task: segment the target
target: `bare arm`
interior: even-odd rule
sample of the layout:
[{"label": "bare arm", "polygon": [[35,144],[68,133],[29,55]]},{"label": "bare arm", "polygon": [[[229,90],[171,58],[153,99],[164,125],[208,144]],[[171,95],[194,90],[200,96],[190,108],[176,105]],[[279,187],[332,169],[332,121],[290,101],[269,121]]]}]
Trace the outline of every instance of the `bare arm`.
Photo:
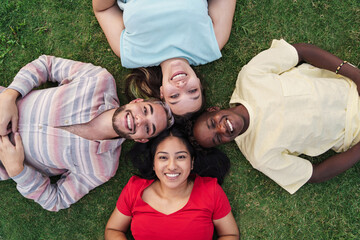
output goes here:
[{"label": "bare arm", "polygon": [[125,234],[129,227],[132,218],[123,214],[116,208],[115,209],[112,214],[107,223],[105,230],[105,240],[115,239],[122,240],[126,240],[126,238]]},{"label": "bare arm", "polygon": [[209,0],[208,2],[209,16],[211,17],[213,24],[216,37],[219,47],[220,51],[222,49],[227,42],[229,38],[231,30],[233,18],[235,10],[236,0]]},{"label": "bare arm", "polygon": [[349,169],[360,160],[360,143],[358,143],[350,149],[345,152],[335,155],[325,160],[319,164],[313,166],[313,172],[311,177],[308,182],[312,183],[316,183],[325,181],[330,179]]},{"label": "bare arm", "polygon": [[216,229],[218,237],[218,239],[225,240],[235,240],[239,239],[239,231],[235,220],[233,216],[232,212],[231,212],[221,219],[213,220],[214,225]]},{"label": "bare arm", "polygon": [[96,17],[101,27],[105,34],[110,46],[115,54],[120,58],[120,39],[121,33],[125,27],[123,21],[123,13],[117,5],[115,0],[93,0],[93,9]]},{"label": "bare arm", "polygon": [[[293,44],[298,53],[299,57],[299,62],[306,62],[316,67],[329,70],[335,72],[338,66],[343,62],[340,58],[316,46],[310,44],[302,43],[297,44]],[[353,80],[357,86],[358,91],[360,94],[360,71],[358,68],[354,67],[349,64],[345,64],[339,69],[338,73]]]}]

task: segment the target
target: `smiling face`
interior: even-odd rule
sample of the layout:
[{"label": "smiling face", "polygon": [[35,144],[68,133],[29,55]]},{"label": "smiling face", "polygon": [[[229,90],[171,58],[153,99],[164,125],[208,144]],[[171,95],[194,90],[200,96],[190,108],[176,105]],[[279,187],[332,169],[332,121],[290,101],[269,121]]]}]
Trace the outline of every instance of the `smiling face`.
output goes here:
[{"label": "smiling face", "polygon": [[168,188],[174,189],[179,187],[186,186],[188,178],[192,169],[193,161],[192,157],[189,151],[184,143],[179,137],[169,136],[162,141],[157,147],[154,157],[154,168],[155,173],[159,180],[161,185]]},{"label": "smiling face", "polygon": [[193,132],[195,138],[198,143],[202,146],[207,148],[216,146],[225,143],[229,142],[233,140],[247,129],[248,124],[246,118],[241,114],[237,111],[236,107],[228,109],[215,111],[211,112],[207,112],[201,115],[196,121],[194,125]]},{"label": "smiling face", "polygon": [[114,129],[119,136],[129,139],[133,139],[137,141],[144,142],[148,139],[157,135],[166,128],[167,124],[167,117],[164,108],[159,104],[154,103],[150,102],[146,102],[141,99],[137,99],[128,104],[123,106],[116,110],[113,116],[112,120]]},{"label": "smiling face", "polygon": [[195,112],[200,110],[202,103],[203,99],[202,92],[202,88],[200,80],[196,75],[194,71],[189,64],[185,59],[178,58],[176,59],[171,59],[164,61],[161,65],[162,70],[163,74],[162,85],[160,89],[160,93],[165,102],[168,103],[173,113],[180,116],[190,112]]}]

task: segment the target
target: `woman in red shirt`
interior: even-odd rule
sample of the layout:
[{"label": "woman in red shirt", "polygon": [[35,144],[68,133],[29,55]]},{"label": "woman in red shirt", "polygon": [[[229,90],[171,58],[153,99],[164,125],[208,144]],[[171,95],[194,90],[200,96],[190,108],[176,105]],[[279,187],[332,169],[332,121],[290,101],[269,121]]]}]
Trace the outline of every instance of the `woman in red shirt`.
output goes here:
[{"label": "woman in red shirt", "polygon": [[239,233],[228,199],[217,181],[222,182],[225,175],[229,168],[229,159],[222,153],[217,150],[207,154],[196,152],[183,133],[175,128],[173,128],[164,132],[147,143],[135,145],[129,154],[135,167],[139,170],[140,176],[133,176],[124,188],[119,198],[115,209],[106,225],[105,234],[105,239],[126,239],[125,234],[131,222],[131,231],[135,239],[144,239],[148,240],[155,239],[185,239],[190,240],[213,239],[214,225],[219,239],[239,239]]}]

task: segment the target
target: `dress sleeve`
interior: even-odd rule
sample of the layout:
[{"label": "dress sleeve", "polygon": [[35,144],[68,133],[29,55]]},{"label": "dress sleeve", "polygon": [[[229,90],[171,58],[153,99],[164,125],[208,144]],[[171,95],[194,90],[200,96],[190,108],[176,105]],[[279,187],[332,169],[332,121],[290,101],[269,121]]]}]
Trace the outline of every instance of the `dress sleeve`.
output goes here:
[{"label": "dress sleeve", "polygon": [[52,56],[42,55],[37,59],[28,64],[19,70],[12,83],[7,87],[18,91],[23,97],[27,94],[34,88],[39,86],[47,82],[47,81],[61,84],[65,84],[70,82],[74,79],[80,77],[92,77],[105,69],[88,63],[79,62],[71,60],[56,57]]},{"label": "dress sleeve", "polygon": [[109,180],[111,176],[95,176],[91,174],[78,174],[69,171],[63,174],[59,180],[54,184],[51,183],[49,177],[42,174],[30,166],[25,163],[24,170],[12,179],[17,183],[17,190],[25,197],[29,199],[32,199],[39,204],[45,209],[51,211],[58,211],[62,209],[67,208],[72,204],[76,202],[94,188]]},{"label": "dress sleeve", "polygon": [[222,218],[226,216],[231,211],[231,207],[228,199],[225,193],[220,185],[216,182],[216,184],[214,190],[215,202],[215,206],[213,214],[213,220],[221,219]]},{"label": "dress sleeve", "polygon": [[117,201],[116,207],[121,213],[127,216],[132,216],[132,211],[134,203],[136,196],[137,191],[136,182],[139,182],[135,180],[138,177],[132,176],[126,185],[123,189]]}]

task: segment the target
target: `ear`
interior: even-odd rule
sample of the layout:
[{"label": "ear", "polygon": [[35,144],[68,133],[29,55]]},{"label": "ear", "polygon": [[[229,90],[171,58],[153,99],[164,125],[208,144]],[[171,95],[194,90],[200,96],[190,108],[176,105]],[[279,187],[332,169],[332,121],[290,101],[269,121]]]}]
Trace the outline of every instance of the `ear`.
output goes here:
[{"label": "ear", "polygon": [[207,107],[206,111],[209,112],[219,111],[221,109],[217,106],[213,106],[208,108]]},{"label": "ear", "polygon": [[163,93],[163,86],[160,86],[160,98],[163,99],[164,98]]},{"label": "ear", "polygon": [[145,99],[138,98],[136,99],[135,99],[128,103],[132,103],[143,102],[144,100]]},{"label": "ear", "polygon": [[194,164],[194,158],[192,158],[191,165],[191,170],[193,170]]},{"label": "ear", "polygon": [[149,141],[149,139],[134,139],[135,142],[145,143]]}]

